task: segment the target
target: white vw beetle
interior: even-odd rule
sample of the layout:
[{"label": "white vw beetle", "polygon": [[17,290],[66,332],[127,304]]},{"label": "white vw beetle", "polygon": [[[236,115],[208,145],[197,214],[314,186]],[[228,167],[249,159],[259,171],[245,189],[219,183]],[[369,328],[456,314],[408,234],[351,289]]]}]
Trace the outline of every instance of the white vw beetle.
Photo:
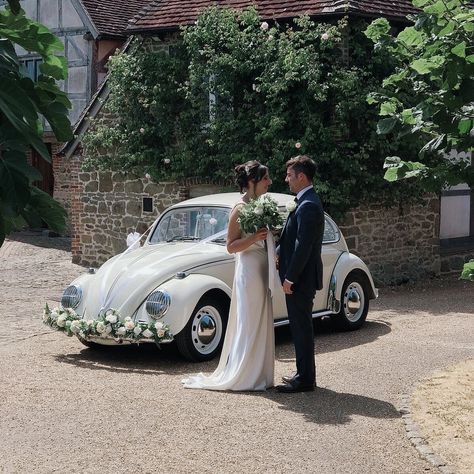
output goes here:
[{"label": "white vw beetle", "polygon": [[[190,360],[199,361],[212,359],[221,349],[225,333],[234,273],[234,256],[226,252],[225,235],[231,209],[242,197],[237,193],[225,193],[190,199],[170,207],[154,223],[143,245],[111,258],[97,271],[92,271],[77,278],[63,293],[61,304],[64,308],[72,308],[82,319],[94,319],[113,308],[122,319],[130,318],[137,323],[149,323],[160,321],[168,326],[182,355]],[[326,214],[322,256],[324,267],[324,288],[316,293],[313,310],[313,317],[332,315],[341,329],[350,330],[359,328],[366,319],[370,300],[378,296],[370,272],[361,259],[349,252],[345,241],[334,221]],[[288,323],[283,291],[277,291],[273,298],[275,326]],[[81,342],[90,347],[134,342],[129,340],[105,335],[80,338]],[[294,197],[284,194],[270,193],[283,213],[287,212],[285,205]],[[154,342],[153,338],[143,339],[139,342]]]}]

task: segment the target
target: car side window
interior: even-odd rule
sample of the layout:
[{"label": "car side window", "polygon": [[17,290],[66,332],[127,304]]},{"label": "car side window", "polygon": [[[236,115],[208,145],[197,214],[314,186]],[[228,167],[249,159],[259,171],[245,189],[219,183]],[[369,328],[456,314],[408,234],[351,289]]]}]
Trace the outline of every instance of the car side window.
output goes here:
[{"label": "car side window", "polygon": [[339,231],[336,225],[325,216],[325,225],[323,239],[323,243],[327,243],[336,242],[340,239],[340,236]]}]

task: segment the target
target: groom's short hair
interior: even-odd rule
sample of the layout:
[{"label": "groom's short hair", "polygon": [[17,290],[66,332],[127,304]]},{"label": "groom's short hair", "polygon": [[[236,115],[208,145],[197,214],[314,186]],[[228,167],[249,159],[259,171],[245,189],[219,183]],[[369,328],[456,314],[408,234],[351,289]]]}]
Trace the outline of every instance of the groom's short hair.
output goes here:
[{"label": "groom's short hair", "polygon": [[312,182],[316,172],[316,163],[307,155],[296,155],[286,162],[286,169],[292,168],[296,174],[301,173],[305,174],[306,177]]}]

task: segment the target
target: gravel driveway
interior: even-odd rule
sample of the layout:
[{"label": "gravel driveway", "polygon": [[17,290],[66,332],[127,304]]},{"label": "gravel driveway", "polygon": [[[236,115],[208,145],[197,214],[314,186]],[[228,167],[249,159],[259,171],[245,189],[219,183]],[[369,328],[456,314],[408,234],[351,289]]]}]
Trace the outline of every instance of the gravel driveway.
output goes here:
[{"label": "gravel driveway", "polygon": [[[372,304],[367,323],[361,330],[351,333],[336,333],[329,323],[318,325],[316,338],[317,390],[313,393],[285,395],[272,390],[265,393],[224,393],[181,389],[180,378],[197,371],[211,372],[218,361],[196,365],[183,361],[170,346],[161,351],[152,346],[108,348],[99,352],[86,348],[77,340],[49,330],[40,323],[44,301],[54,304],[64,287],[85,269],[71,263],[67,240],[42,238],[34,234],[17,234],[0,249],[0,418],[0,472],[11,473],[93,473],[191,473],[265,472],[280,473],[410,473],[437,472],[434,467],[421,459],[408,440],[399,410],[402,396],[413,391],[418,381],[435,371],[473,356],[472,317],[472,286],[466,282],[442,280],[422,286],[380,290],[380,299]],[[276,380],[294,370],[294,357],[288,328],[277,328]]]}]

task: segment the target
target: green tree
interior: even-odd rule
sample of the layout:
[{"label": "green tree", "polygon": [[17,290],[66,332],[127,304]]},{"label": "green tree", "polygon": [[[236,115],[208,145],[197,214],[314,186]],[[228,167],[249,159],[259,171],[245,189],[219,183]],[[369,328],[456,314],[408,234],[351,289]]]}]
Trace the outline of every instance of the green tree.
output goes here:
[{"label": "green tree", "polygon": [[413,4],[423,10],[411,17],[413,25],[406,28],[396,36],[392,36],[388,20],[378,19],[371,23],[365,33],[375,44],[375,51],[384,51],[396,60],[396,71],[384,79],[380,91],[369,95],[368,102],[379,104],[380,119],[377,125],[377,132],[381,135],[398,138],[418,136],[423,142],[416,161],[411,161],[409,155],[388,156],[385,161],[385,180],[390,181],[416,177],[426,190],[438,192],[447,186],[463,183],[474,185],[474,171],[469,153],[473,150],[474,138],[474,11],[471,7],[472,3],[465,0],[413,0]]},{"label": "green tree", "polygon": [[[55,80],[67,79],[67,63],[65,58],[54,53],[63,50],[62,42],[44,26],[26,18],[18,0],[9,0],[6,8],[0,11],[0,206],[0,246],[9,233],[27,224],[38,225],[44,222],[52,229],[60,232],[66,229],[66,211],[48,195],[33,185],[34,181],[41,179],[39,172],[27,163],[27,151],[32,146],[45,160],[52,160],[42,140],[43,133],[42,116],[48,121],[57,139],[62,142],[73,137],[67,111],[71,105],[66,95],[57,87]],[[15,51],[15,44],[42,56],[41,73],[37,81],[30,79],[21,65]]]}]

